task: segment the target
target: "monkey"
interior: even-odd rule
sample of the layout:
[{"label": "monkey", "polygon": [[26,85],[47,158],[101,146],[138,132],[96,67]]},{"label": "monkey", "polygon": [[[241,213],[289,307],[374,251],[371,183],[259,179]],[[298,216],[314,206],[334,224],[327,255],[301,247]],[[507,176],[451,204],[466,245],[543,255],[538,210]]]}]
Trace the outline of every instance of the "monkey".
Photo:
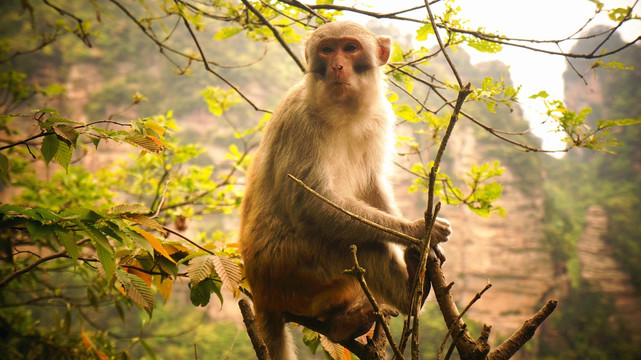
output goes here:
[{"label": "monkey", "polygon": [[[353,218],[319,199],[287,176],[292,175],[342,208],[381,225],[419,239],[427,232],[424,219],[411,221],[403,218],[395,203],[388,176],[391,165],[394,114],[385,96],[386,88],[380,68],[388,62],[391,38],[376,35],[357,23],[340,21],[323,24],[310,35],[305,44],[306,73],[301,81],[289,90],[273,112],[248,171],[245,195],[241,205],[240,248],[246,279],[251,289],[256,317],[269,352],[274,359],[294,358],[290,334],[285,328],[285,314],[317,319],[323,324],[324,335],[334,342],[349,340],[366,333],[375,321],[373,310],[357,280],[343,271],[354,266],[349,249],[352,244],[357,245],[359,264],[366,269],[365,278],[376,299],[391,313],[397,310],[407,314],[411,300],[410,282],[417,274],[418,250],[407,240],[379,230]],[[437,218],[432,233],[432,245],[446,241],[451,232],[448,220]]]}]

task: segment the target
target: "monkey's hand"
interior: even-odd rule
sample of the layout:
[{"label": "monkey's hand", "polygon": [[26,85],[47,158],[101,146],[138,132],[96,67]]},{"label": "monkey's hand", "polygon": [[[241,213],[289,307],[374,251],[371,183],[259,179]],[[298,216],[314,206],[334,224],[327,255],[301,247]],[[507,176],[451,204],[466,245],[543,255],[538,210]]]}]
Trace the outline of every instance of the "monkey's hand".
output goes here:
[{"label": "monkey's hand", "polygon": [[[446,219],[437,217],[432,230],[431,244],[433,248],[440,243],[448,241],[448,239],[452,232],[450,223]],[[426,231],[426,225],[424,219],[420,219],[412,222],[412,227],[413,233],[408,234],[418,239],[423,239],[425,235]]]}]

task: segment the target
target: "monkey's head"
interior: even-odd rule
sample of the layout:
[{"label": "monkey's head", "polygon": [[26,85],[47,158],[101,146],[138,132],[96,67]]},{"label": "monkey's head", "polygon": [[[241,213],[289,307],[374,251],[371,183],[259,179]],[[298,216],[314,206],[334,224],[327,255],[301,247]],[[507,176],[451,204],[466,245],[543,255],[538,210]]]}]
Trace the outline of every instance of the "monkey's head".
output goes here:
[{"label": "monkey's head", "polygon": [[363,91],[367,90],[375,84],[371,82],[379,80],[379,67],[387,63],[390,53],[390,37],[377,36],[362,26],[352,22],[340,21],[325,24],[312,33],[306,43],[305,55],[308,66],[308,73],[319,83],[315,85],[322,85],[324,92],[335,101],[351,101],[363,95]]}]

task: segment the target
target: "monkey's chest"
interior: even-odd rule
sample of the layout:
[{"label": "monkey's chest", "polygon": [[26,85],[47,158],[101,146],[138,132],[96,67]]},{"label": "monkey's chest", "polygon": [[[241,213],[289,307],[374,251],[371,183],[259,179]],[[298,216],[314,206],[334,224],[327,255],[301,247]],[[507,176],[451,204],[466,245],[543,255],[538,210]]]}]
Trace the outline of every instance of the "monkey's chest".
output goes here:
[{"label": "monkey's chest", "polygon": [[363,193],[366,188],[370,186],[373,176],[380,168],[381,159],[378,158],[379,151],[368,146],[366,142],[354,140],[352,143],[345,143],[337,144],[327,152],[324,161],[327,172],[326,176],[331,183],[332,189],[339,193],[350,196],[357,196],[357,194]]}]

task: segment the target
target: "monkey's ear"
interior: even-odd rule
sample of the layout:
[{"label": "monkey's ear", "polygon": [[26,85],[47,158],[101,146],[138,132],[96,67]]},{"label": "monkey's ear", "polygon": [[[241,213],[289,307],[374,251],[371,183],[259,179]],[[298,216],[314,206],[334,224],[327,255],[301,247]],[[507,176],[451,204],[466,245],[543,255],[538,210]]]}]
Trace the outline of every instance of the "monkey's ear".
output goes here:
[{"label": "monkey's ear", "polygon": [[391,50],[391,41],[390,37],[384,36],[378,36],[377,39],[379,49],[378,58],[379,62],[379,66],[385,65],[387,62],[389,58]]}]

